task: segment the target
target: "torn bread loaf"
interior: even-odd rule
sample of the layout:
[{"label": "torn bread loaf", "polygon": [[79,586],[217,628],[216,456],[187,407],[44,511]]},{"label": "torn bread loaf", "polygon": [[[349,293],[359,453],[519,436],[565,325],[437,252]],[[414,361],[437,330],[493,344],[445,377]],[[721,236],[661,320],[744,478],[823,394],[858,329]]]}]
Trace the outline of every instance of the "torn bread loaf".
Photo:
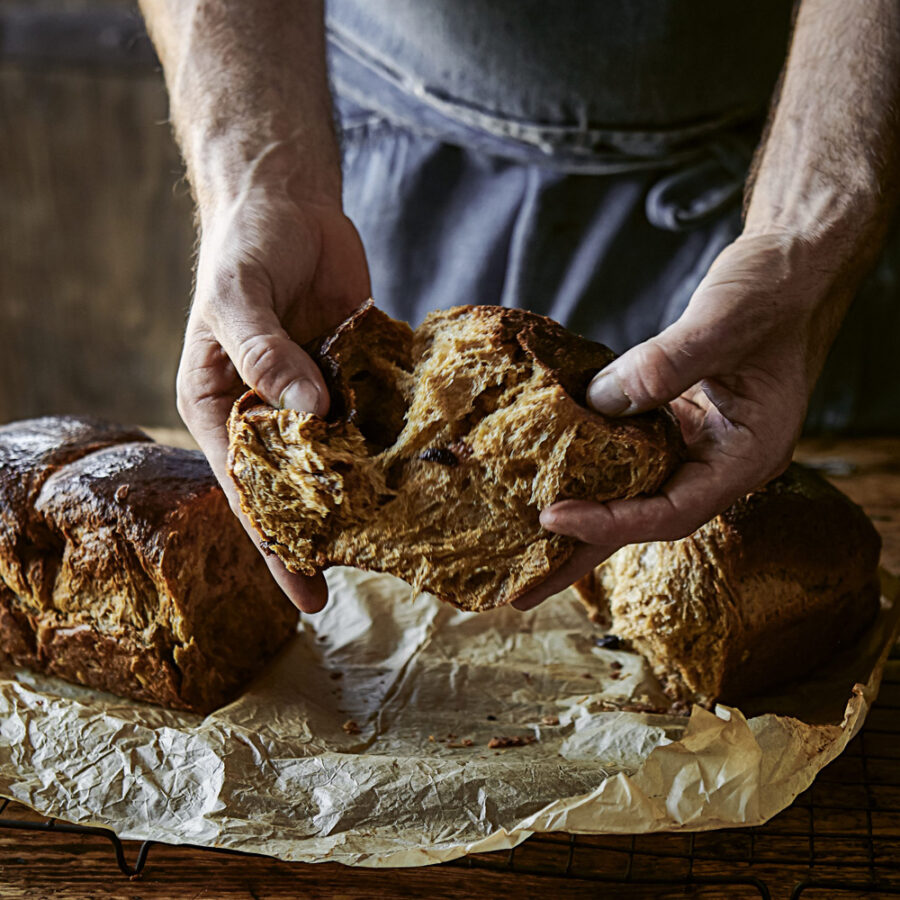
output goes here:
[{"label": "torn bread loaf", "polygon": [[81,418],[49,417],[0,426],[0,648],[13,662],[127,697],[203,713],[222,705],[259,669],[295,630],[299,615],[270,577],[265,563],[231,511],[202,454],[160,445],[140,431]]},{"label": "torn bread loaf", "polygon": [[793,463],[786,472],[763,489],[749,494],[689,536],[679,541],[638,544],[624,547],[575,585],[592,618],[644,654],[672,699],[710,705],[716,701],[733,702],[803,676],[842,647],[849,646],[874,617],[879,605],[878,563],[881,538],[862,510],[815,473]]},{"label": "torn bread loaf", "polygon": [[586,388],[592,376],[614,358],[607,348],[574,335],[547,318],[521,310],[483,306],[461,307],[431,314],[415,332],[381,312],[369,302],[310,350],[325,375],[332,401],[328,418],[268,407],[251,392],[237,402],[229,419],[230,469],[244,509],[266,545],[291,571],[311,574],[334,563],[390,573],[461,608],[481,611],[513,601],[565,562],[574,550],[575,540],[542,530],[538,518],[542,508],[563,498],[606,500],[656,491],[680,460],[682,444],[677,422],[667,410],[616,420],[598,415],[584,406]]}]

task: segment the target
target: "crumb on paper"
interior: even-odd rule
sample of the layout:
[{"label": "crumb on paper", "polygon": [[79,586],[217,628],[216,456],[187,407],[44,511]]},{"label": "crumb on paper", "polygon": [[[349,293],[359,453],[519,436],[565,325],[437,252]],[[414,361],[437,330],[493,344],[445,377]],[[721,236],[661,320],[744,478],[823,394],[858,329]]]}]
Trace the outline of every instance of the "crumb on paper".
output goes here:
[{"label": "crumb on paper", "polygon": [[488,744],[488,749],[494,749],[525,746],[534,743],[536,739],[534,736],[502,736],[491,738]]},{"label": "crumb on paper", "polygon": [[433,734],[430,734],[428,737],[428,741],[433,743],[435,742],[435,738]]},{"label": "crumb on paper", "polygon": [[610,669],[615,671],[619,671],[623,669],[623,664],[619,661],[614,661],[610,663]]},{"label": "crumb on paper", "polygon": [[458,741],[448,741],[445,745],[449,748],[463,748],[470,747],[474,745],[474,741],[472,739],[464,738]]},{"label": "crumb on paper", "polygon": [[554,715],[546,715],[541,718],[541,724],[549,726],[554,726],[559,725],[559,720],[558,716]]},{"label": "crumb on paper", "polygon": [[352,735],[359,734],[361,730],[358,724],[352,719],[348,719],[342,726],[342,728],[347,734]]},{"label": "crumb on paper", "polygon": [[617,670],[612,670],[609,674],[609,678],[613,680],[617,680],[621,677],[621,672]]},{"label": "crumb on paper", "polygon": [[645,696],[635,700],[621,698],[617,700],[605,698],[599,701],[593,708],[597,711],[609,711],[643,713],[662,715],[683,716],[689,715],[691,707],[689,703],[685,703],[681,701],[674,701],[666,706],[653,703]]},{"label": "crumb on paper", "polygon": [[585,679],[592,679],[593,675],[589,672],[584,672],[586,673],[582,673],[581,677]]}]

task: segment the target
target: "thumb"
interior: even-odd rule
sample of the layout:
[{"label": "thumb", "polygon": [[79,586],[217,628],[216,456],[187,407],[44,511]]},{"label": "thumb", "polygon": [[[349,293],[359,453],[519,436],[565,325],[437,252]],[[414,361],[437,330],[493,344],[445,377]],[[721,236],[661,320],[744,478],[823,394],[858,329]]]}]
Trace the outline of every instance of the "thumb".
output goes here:
[{"label": "thumb", "polygon": [[657,336],[629,350],[598,373],[587,387],[587,402],[594,410],[609,416],[631,415],[656,408],[676,398],[700,380],[713,374],[708,343],[702,342],[690,327],[679,320]]},{"label": "thumb", "polygon": [[329,407],[328,392],[319,368],[310,357],[285,331],[272,307],[267,304],[257,304],[250,306],[228,307],[224,315],[220,310],[215,323],[216,337],[236,369],[241,380],[250,387],[269,405],[278,408],[287,408],[324,415]]}]

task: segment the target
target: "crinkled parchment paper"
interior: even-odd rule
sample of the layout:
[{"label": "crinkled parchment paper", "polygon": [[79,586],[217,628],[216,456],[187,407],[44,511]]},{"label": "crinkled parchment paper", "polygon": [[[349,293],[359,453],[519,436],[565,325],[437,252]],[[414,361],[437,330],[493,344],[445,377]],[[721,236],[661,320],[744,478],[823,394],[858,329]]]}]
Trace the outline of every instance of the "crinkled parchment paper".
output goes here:
[{"label": "crinkled parchment paper", "polygon": [[[654,680],[639,656],[596,647],[595,631],[567,592],[526,615],[507,608],[481,615],[461,613],[426,596],[409,600],[409,587],[390,577],[336,568],[328,574],[333,599],[326,611],[306,621],[299,634],[240,699],[205,719],[121,700],[21,670],[7,670],[0,681],[0,793],[62,820],[113,827],[122,837],[232,848],[296,860],[383,866],[420,865],[517,844],[536,831],[633,832],[692,830],[761,823],[788,805],[857,732],[875,695],[900,610],[895,582],[886,585],[881,615],[861,642],[817,677],[779,696],[757,699],[750,709],[693,710],[689,718],[603,709],[611,701],[660,696]],[[534,742],[499,750],[487,747],[492,737],[534,738]]]}]

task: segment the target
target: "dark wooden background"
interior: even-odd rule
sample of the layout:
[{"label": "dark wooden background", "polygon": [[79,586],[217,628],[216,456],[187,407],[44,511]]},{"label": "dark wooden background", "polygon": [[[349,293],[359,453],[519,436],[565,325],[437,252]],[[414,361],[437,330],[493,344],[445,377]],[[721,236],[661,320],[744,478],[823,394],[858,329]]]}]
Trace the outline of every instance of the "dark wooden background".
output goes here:
[{"label": "dark wooden background", "polygon": [[0,2],[0,422],[51,412],[94,414],[116,420],[166,426],[179,424],[174,401],[174,378],[190,294],[193,239],[192,206],[179,155],[167,123],[167,101],[163,80],[133,4],[124,0],[31,2]]}]

